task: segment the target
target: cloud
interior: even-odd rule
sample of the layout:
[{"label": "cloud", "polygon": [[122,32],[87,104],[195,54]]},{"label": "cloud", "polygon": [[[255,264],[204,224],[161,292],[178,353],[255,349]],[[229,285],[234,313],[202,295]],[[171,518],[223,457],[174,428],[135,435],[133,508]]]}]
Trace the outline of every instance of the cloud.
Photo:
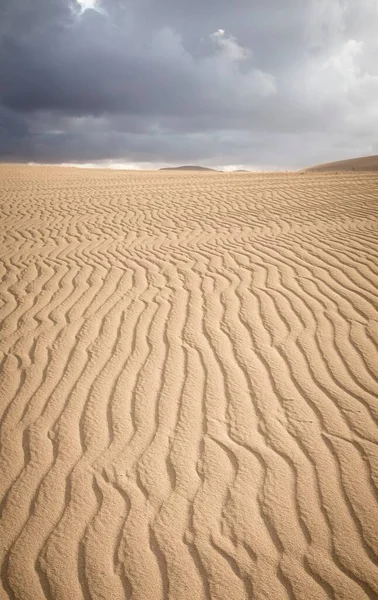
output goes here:
[{"label": "cloud", "polygon": [[233,36],[226,35],[225,30],[219,29],[210,35],[215,47],[218,51],[221,57],[233,62],[237,62],[242,61],[248,59],[251,53],[249,49],[240,45],[235,37]]},{"label": "cloud", "polygon": [[127,0],[35,0],[32,7],[26,0],[4,0],[5,8],[0,26],[0,154],[4,159],[65,162],[102,160],[180,163],[189,160],[200,160],[212,164],[257,164],[296,168],[308,164],[369,152],[376,147],[378,68],[376,64],[378,12],[373,0],[309,0],[305,3],[289,0],[283,5],[273,0],[238,0],[232,5],[227,0],[209,0],[205,5],[199,0],[146,0],[137,4]]},{"label": "cloud", "polygon": [[81,8],[81,12],[83,12],[86,10],[90,9],[94,9],[95,10],[97,5],[97,1],[95,0],[77,0],[77,2],[80,6]]}]

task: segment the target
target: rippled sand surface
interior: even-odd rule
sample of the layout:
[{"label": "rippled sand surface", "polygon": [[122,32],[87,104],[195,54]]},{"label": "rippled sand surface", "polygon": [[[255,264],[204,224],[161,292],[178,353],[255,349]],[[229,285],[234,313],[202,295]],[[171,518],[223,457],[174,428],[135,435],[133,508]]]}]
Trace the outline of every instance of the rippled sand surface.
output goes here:
[{"label": "rippled sand surface", "polygon": [[293,600],[378,598],[378,173],[293,174],[130,172],[2,165],[0,169],[0,323],[0,528],[1,600]]}]

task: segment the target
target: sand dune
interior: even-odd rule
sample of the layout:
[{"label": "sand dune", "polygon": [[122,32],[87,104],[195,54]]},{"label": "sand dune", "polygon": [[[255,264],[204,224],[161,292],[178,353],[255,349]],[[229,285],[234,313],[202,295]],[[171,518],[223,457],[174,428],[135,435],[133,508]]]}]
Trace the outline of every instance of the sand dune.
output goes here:
[{"label": "sand dune", "polygon": [[377,174],[310,175],[132,172],[0,166],[1,227],[0,526],[1,600],[158,600],[333,599],[364,600],[378,597],[378,238]]},{"label": "sand dune", "polygon": [[374,155],[372,156],[362,157],[340,161],[332,162],[319,165],[309,168],[304,171],[378,171],[378,155]]},{"label": "sand dune", "polygon": [[158,170],[163,171],[212,171],[216,171],[217,170],[207,167],[192,165],[182,165],[184,166],[172,167],[164,167]]}]

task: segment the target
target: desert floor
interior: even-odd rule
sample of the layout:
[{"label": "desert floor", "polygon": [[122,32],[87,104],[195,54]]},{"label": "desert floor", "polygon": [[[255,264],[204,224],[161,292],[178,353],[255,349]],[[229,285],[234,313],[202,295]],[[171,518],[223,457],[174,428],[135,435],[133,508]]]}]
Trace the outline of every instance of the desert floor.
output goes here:
[{"label": "desert floor", "polygon": [[292,174],[130,172],[2,165],[0,171],[1,224],[0,461],[0,600],[154,600],[337,599],[360,600],[378,596],[378,173]]}]

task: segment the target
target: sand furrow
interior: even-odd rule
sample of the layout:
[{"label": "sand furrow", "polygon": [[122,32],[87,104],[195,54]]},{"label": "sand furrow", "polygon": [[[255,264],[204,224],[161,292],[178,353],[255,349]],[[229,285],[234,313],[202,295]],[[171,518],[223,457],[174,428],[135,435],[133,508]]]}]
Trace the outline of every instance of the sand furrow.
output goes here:
[{"label": "sand furrow", "polygon": [[38,167],[2,166],[0,243],[0,597],[11,600],[245,600],[378,599],[378,236],[377,176],[373,174],[265,174],[92,171]]}]

